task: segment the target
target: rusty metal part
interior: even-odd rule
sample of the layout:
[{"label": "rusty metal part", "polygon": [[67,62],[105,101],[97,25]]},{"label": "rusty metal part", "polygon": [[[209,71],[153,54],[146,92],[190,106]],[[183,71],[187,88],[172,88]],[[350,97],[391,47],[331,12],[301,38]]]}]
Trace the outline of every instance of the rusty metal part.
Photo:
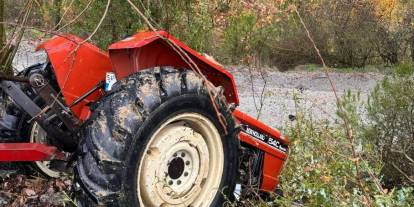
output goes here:
[{"label": "rusty metal part", "polygon": [[34,87],[34,88],[41,98],[45,101],[46,105],[50,107],[54,114],[56,114],[68,129],[70,131],[75,134],[81,122],[74,116],[72,112],[68,107],[63,104],[58,94],[41,74],[34,74],[30,76],[30,80],[36,79],[36,81],[32,81],[30,82],[42,87]]},{"label": "rusty metal part", "polygon": [[74,135],[62,130],[61,128],[57,127],[53,124],[51,124],[49,118],[53,116],[45,113],[51,108],[47,106],[42,109],[31,99],[23,92],[19,86],[11,81],[0,81],[0,88],[12,98],[15,103],[25,111],[28,115],[32,117],[32,119],[39,123],[47,132],[49,136],[54,138],[55,140],[59,140],[60,146],[63,149],[67,151],[72,151],[76,148],[77,144],[77,140],[74,139]]}]

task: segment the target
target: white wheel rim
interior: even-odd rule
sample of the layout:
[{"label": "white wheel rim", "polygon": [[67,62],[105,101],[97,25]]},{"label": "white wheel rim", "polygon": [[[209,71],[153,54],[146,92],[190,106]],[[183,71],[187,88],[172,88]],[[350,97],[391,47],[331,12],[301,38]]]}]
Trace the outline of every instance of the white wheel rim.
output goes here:
[{"label": "white wheel rim", "polygon": [[183,113],[168,120],[156,131],[150,139],[146,147],[144,154],[141,159],[137,177],[137,189],[139,201],[142,206],[210,206],[218,192],[223,172],[224,152],[220,135],[214,124],[208,118],[196,113]]},{"label": "white wheel rim", "polygon": [[[48,144],[47,138],[47,134],[45,130],[36,122],[32,125],[30,137],[30,143],[35,143]],[[50,161],[35,161],[34,163],[39,169],[41,171],[48,176],[54,178],[60,177],[60,172],[50,169]]]}]

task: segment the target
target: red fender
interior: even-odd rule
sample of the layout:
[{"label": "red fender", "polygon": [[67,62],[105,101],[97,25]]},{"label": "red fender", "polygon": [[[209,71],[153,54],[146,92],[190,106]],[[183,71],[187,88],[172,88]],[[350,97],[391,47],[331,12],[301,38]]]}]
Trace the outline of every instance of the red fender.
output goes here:
[{"label": "red fender", "polygon": [[110,46],[109,49],[110,58],[115,72],[118,78],[123,78],[133,73],[135,73],[143,69],[159,66],[173,66],[177,68],[192,68],[183,59],[175,48],[171,47],[171,43],[179,47],[191,58],[201,71],[214,85],[224,87],[224,93],[229,103],[239,104],[238,94],[233,76],[226,70],[223,67],[201,55],[165,31],[160,31],[158,32],[141,32],[123,40],[115,43]]}]

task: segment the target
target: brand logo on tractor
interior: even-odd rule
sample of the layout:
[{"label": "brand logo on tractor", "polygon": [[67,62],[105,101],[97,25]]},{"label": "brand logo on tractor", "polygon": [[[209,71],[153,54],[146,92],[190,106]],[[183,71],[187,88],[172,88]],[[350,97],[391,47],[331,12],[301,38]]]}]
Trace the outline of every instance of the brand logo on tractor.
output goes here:
[{"label": "brand logo on tractor", "polygon": [[279,141],[275,138],[271,137],[267,135],[257,131],[254,129],[253,129],[247,125],[244,125],[245,132],[255,138],[263,142],[276,149],[285,153],[287,152],[287,146]]},{"label": "brand logo on tractor", "polygon": [[246,127],[246,133],[247,133],[262,141],[266,141],[266,135],[260,133],[248,127]]}]

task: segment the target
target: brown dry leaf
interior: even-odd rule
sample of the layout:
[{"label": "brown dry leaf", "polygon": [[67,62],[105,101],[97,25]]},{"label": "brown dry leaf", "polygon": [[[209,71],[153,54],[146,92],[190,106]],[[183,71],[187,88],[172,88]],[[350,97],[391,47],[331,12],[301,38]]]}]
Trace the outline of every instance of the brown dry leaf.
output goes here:
[{"label": "brown dry leaf", "polygon": [[27,196],[32,196],[36,195],[36,192],[34,190],[26,188],[25,187],[22,191],[22,193],[23,193]]},{"label": "brown dry leaf", "polygon": [[18,184],[22,182],[23,181],[23,177],[20,175],[19,174],[16,178],[16,183],[18,183]]},{"label": "brown dry leaf", "polygon": [[325,176],[321,176],[321,178],[324,183],[328,183],[332,180],[332,176],[327,176],[323,175]]},{"label": "brown dry leaf", "polygon": [[69,180],[65,180],[64,183],[66,186],[71,186],[72,185],[72,181],[68,179]]},{"label": "brown dry leaf", "polygon": [[7,189],[8,189],[9,185],[9,182],[4,182],[2,188]]},{"label": "brown dry leaf", "polygon": [[20,196],[16,198],[10,206],[12,207],[23,206],[23,205],[25,202],[25,198],[22,196]]},{"label": "brown dry leaf", "polygon": [[361,159],[358,157],[356,158],[351,158],[349,159],[353,162],[357,162]]},{"label": "brown dry leaf", "polygon": [[55,185],[59,190],[60,191],[66,188],[65,183],[60,180],[56,180],[55,183]]},{"label": "brown dry leaf", "polygon": [[49,194],[51,194],[55,192],[55,191],[53,187],[49,187],[46,192]]},{"label": "brown dry leaf", "polygon": [[314,168],[310,166],[306,166],[304,169],[304,172],[310,172],[314,170]]}]

